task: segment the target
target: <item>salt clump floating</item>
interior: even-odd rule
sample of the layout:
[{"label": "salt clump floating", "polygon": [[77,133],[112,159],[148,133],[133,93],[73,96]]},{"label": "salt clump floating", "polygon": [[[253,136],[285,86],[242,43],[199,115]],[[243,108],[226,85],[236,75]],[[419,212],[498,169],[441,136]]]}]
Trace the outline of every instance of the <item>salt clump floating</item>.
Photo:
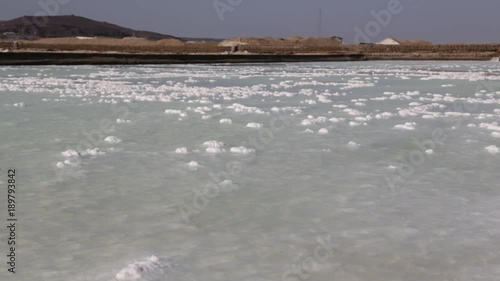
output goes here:
[{"label": "salt clump floating", "polygon": [[251,122],[252,123],[248,123],[246,126],[246,127],[251,128],[253,128],[258,129],[263,127],[263,124],[259,123]]},{"label": "salt clump floating", "polygon": [[210,154],[216,154],[224,152],[224,150],[220,148],[216,147],[208,147],[207,149],[206,147],[206,152]]},{"label": "salt clump floating", "polygon": [[180,154],[184,154],[184,155],[189,153],[189,150],[185,147],[179,147],[181,148],[177,148],[175,151],[175,153]]},{"label": "salt clump floating", "polygon": [[219,122],[222,124],[232,124],[232,120],[227,118],[223,118],[222,120],[221,118]]},{"label": "salt clump floating", "polygon": [[204,141],[203,146],[207,147],[220,148],[221,148],[225,145],[223,144],[225,143],[213,140],[210,140],[205,142]]},{"label": "salt clump floating", "polygon": [[193,171],[198,169],[199,167],[199,163],[195,161],[192,161],[190,162],[186,165],[188,169],[189,169]]},{"label": "salt clump floating", "polygon": [[401,124],[397,125],[394,126],[395,129],[406,130],[415,130],[415,126],[418,125],[414,122],[406,122],[405,124]]},{"label": "salt clump floating", "polygon": [[238,147],[233,147],[230,149],[231,153],[240,154],[244,154],[244,155],[252,153],[256,152],[255,151],[255,149],[249,148],[242,146]]},{"label": "salt clump floating", "polygon": [[81,155],[76,151],[74,150],[69,149],[71,150],[67,150],[61,153],[63,155],[61,156],[68,157],[77,157]]},{"label": "salt clump floating", "polygon": [[355,141],[350,141],[347,145],[348,148],[355,149],[359,147],[360,145],[354,142]]},{"label": "salt clump floating", "polygon": [[109,136],[107,137],[103,140],[109,144],[118,144],[122,142],[122,140],[114,136]]},{"label": "salt clump floating", "polygon": [[485,150],[489,153],[493,155],[499,154],[500,150],[496,145],[490,145],[492,146],[485,147]]},{"label": "salt clump floating", "polygon": [[154,255],[150,257],[141,261],[136,261],[119,271],[115,276],[116,280],[122,281],[143,280],[156,280],[162,277],[165,273],[163,268],[164,266],[160,263],[159,258]]},{"label": "salt clump floating", "polygon": [[318,132],[318,134],[323,135],[325,135],[329,133],[328,129],[324,128],[321,128]]},{"label": "salt clump floating", "polygon": [[166,109],[165,112],[167,114],[173,114],[171,115],[177,114],[179,115],[183,113],[184,112],[180,110]]}]

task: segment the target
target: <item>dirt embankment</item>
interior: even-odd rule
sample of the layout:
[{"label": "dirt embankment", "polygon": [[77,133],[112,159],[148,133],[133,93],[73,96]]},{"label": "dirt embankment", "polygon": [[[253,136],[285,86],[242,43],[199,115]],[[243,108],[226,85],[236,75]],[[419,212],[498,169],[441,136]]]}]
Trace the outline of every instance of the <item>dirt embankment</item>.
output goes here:
[{"label": "dirt embankment", "polygon": [[[160,63],[182,63],[199,62],[199,56],[207,56],[200,60],[207,63],[228,62],[310,61],[331,60],[376,60],[488,60],[500,56],[500,44],[451,44],[441,45],[419,44],[385,45],[346,45],[336,42],[339,38],[321,38],[293,37],[285,39],[273,38],[239,38],[217,42],[186,42],[176,39],[150,40],[142,38],[130,37],[121,38],[83,37],[71,37],[67,38],[49,38],[30,41],[17,41],[14,47],[14,41],[0,41],[0,53],[6,53],[2,55],[4,64],[13,63],[12,57],[17,53],[25,53],[16,63],[28,62],[24,58],[31,56],[37,61],[44,60],[44,53],[47,53],[45,63],[51,62],[56,64],[69,62],[81,64],[92,63],[156,63],[155,58]],[[62,54],[67,53],[72,53],[74,57],[56,57],[54,53]],[[86,53],[93,54],[93,60],[81,55]],[[129,57],[125,55],[150,55],[147,57]],[[121,57],[109,56],[111,54],[121,54]],[[161,55],[165,57],[157,58],[152,55]],[[236,53],[234,47],[238,46]]]}]

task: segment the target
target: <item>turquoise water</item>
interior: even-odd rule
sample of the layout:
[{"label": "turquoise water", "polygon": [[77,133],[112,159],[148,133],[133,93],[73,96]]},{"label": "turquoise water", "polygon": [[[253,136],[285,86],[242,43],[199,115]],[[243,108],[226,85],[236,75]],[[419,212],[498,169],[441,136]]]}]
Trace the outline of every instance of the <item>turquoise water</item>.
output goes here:
[{"label": "turquoise water", "polygon": [[[498,172],[500,168],[500,65],[496,63],[460,62],[360,62],[352,63],[325,63],[111,67],[83,66],[0,67],[0,179],[5,199],[0,200],[2,219],[6,221],[7,168],[17,169],[18,263],[15,280],[427,280],[497,280],[500,275],[500,189]],[[6,231],[0,231],[1,253],[7,252]],[[0,278],[11,278],[3,261]]]}]

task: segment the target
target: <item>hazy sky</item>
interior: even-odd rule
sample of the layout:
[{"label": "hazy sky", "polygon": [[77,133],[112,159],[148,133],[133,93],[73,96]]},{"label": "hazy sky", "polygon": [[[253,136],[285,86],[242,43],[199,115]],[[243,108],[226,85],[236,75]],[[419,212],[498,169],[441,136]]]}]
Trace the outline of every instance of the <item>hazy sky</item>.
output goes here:
[{"label": "hazy sky", "polygon": [[[435,42],[500,42],[500,0],[401,0],[397,8],[388,9],[388,4],[397,0],[141,0],[0,0],[0,19],[5,20],[44,11],[39,3],[45,3],[59,1],[57,15],[73,14],[118,24],[130,28],[146,30],[183,37],[202,37],[225,38],[250,36],[261,37],[267,36],[286,37],[294,35],[307,36],[316,36],[318,32],[318,10],[322,8],[322,36],[341,36],[348,42],[353,42],[356,35],[356,27],[363,31],[372,42],[388,37],[394,37],[402,39],[423,39]],[[390,20],[386,22],[387,17],[382,17],[381,23],[370,22],[375,20],[372,11],[377,12],[382,10],[398,13],[382,12],[386,15],[390,13]],[[214,2],[218,3],[219,13],[214,6]]]}]

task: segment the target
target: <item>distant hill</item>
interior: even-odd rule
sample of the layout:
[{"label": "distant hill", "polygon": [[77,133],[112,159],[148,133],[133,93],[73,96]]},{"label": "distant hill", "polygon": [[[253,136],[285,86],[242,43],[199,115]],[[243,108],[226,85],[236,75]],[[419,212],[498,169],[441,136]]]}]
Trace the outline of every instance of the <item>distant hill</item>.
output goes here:
[{"label": "distant hill", "polygon": [[[152,32],[135,30],[123,27],[105,22],[101,22],[78,16],[72,15],[66,15],[64,16],[49,16],[45,19],[41,17],[26,16],[6,21],[0,21],[0,35],[10,32],[16,33],[23,38],[48,38],[71,37],[79,36],[86,37],[94,37],[94,36],[115,38],[132,37],[132,36],[154,40],[167,39],[180,39],[170,35],[166,35]],[[35,30],[37,34],[32,34],[31,30]],[[43,25],[35,23],[47,23]]]}]

